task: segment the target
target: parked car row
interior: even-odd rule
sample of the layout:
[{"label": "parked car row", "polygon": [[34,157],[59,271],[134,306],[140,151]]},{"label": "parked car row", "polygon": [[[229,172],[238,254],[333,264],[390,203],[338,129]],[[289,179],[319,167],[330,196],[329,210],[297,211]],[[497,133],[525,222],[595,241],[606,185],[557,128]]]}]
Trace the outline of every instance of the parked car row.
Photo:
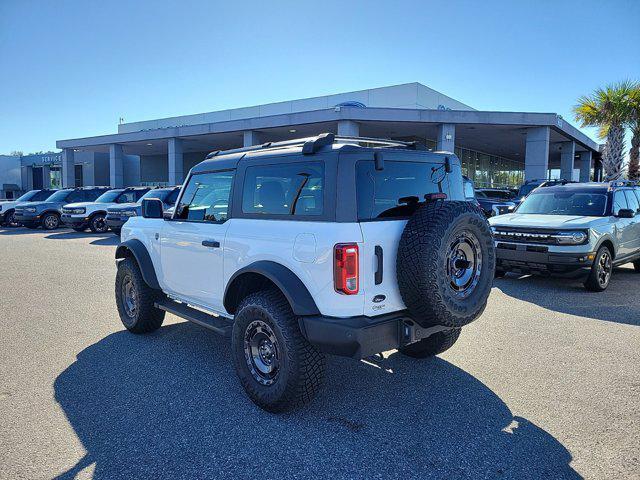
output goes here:
[{"label": "parked car row", "polygon": [[[0,202],[0,225],[16,226],[21,225],[31,229],[42,228],[46,230],[55,230],[63,224],[79,232],[89,229],[95,233],[103,233],[111,230],[118,235],[122,226],[129,217],[140,213],[140,203],[143,198],[157,198],[163,201],[168,210],[177,198],[179,187],[156,188],[146,187],[131,187],[116,189],[104,186],[92,186],[53,190],[49,189],[33,190],[12,201]],[[112,211],[110,224],[106,221],[110,210]]]}]

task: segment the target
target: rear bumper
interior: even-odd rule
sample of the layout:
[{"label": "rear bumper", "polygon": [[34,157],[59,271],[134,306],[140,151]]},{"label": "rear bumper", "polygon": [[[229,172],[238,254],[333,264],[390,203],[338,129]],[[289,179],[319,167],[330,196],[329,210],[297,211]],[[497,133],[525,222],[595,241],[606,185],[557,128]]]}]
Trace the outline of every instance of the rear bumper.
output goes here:
[{"label": "rear bumper", "polygon": [[408,315],[406,311],[375,317],[367,317],[363,316],[344,318],[318,316],[300,317],[299,322],[303,334],[311,344],[324,353],[360,359],[385,351],[396,349],[401,346],[412,343],[439,331],[447,330],[447,327],[422,328],[415,324]]},{"label": "rear bumper", "polygon": [[573,277],[577,277],[588,274],[595,257],[595,252],[590,251],[570,253],[561,253],[549,251],[547,247],[536,245],[510,243],[498,241],[496,245],[497,269],[521,273],[533,273]]}]

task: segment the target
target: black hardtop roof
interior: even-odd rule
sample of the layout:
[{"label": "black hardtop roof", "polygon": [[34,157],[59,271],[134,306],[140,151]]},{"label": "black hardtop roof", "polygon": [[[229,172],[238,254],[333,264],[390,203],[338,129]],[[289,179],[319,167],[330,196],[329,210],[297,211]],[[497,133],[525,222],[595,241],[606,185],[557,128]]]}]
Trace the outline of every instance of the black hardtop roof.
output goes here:
[{"label": "black hardtop roof", "polygon": [[280,142],[269,142],[254,146],[221,151],[216,151],[209,153],[204,161],[192,168],[192,172],[197,173],[215,170],[235,169],[239,161],[246,157],[251,158],[261,157],[270,158],[274,156],[296,154],[311,155],[315,153],[338,150],[343,152],[369,150],[373,151],[390,150],[422,150],[426,153],[440,157],[453,156],[452,152],[435,152],[427,151],[425,147],[415,142],[407,142],[385,139],[362,137],[349,137],[337,136],[331,133],[327,133],[314,137],[310,137]]}]

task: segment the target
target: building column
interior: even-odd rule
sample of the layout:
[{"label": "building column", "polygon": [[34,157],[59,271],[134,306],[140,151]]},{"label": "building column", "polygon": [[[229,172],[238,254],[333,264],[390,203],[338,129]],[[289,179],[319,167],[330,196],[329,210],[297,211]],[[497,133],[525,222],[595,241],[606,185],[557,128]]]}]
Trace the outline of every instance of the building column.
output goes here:
[{"label": "building column", "polygon": [[580,173],[579,182],[589,182],[591,174],[592,152],[590,151],[579,152],[580,158]]},{"label": "building column", "polygon": [[62,155],[62,188],[71,188],[75,187],[75,157],[73,149],[64,149]]},{"label": "building column", "polygon": [[573,176],[575,153],[575,142],[571,141],[569,142],[563,142],[560,144],[561,166],[561,179],[565,179],[570,181],[573,180]]},{"label": "building column", "polygon": [[123,150],[122,145],[116,144],[111,144],[109,147],[110,155],[109,160],[110,182],[110,186],[113,188],[119,188],[124,186],[123,156]]},{"label": "building column", "polygon": [[259,132],[251,130],[243,131],[243,147],[248,147],[264,143],[263,139],[263,135]]},{"label": "building column", "polygon": [[525,165],[525,180],[544,179],[548,178],[549,145],[550,129],[546,125],[545,127],[536,127],[527,129],[526,136]]},{"label": "building column", "polygon": [[183,143],[182,139],[174,138],[170,138],[168,142],[168,181],[170,185],[182,185],[184,178],[184,166]]},{"label": "building column", "polygon": [[439,124],[437,129],[436,150],[441,151],[454,152],[455,144],[455,124]]},{"label": "building column", "polygon": [[337,127],[338,136],[353,137],[359,137],[359,125],[357,122],[349,120],[339,120],[338,123],[338,129]]},{"label": "building column", "polygon": [[50,165],[43,165],[42,169],[43,181],[43,189],[47,189],[51,188],[51,182]]}]

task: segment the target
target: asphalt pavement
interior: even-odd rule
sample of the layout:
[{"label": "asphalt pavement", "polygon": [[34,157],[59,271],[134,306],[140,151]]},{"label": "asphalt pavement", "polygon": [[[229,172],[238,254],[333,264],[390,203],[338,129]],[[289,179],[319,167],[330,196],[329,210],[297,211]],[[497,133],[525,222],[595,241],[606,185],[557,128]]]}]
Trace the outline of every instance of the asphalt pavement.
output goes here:
[{"label": "asphalt pavement", "polygon": [[0,228],[0,479],[275,478],[421,478],[611,478],[640,478],[640,277],[629,266],[616,270],[609,290],[600,294],[586,292],[580,284],[563,280],[510,276],[496,281],[485,315],[466,328],[454,348],[432,360],[413,360],[389,351],[381,358],[361,362],[329,357],[326,387],[308,408],[284,415],[267,414],[247,400],[232,370],[228,340],[169,315],[160,331],[142,337],[128,333],[118,319],[114,298],[116,236],[62,231],[49,232]]}]

